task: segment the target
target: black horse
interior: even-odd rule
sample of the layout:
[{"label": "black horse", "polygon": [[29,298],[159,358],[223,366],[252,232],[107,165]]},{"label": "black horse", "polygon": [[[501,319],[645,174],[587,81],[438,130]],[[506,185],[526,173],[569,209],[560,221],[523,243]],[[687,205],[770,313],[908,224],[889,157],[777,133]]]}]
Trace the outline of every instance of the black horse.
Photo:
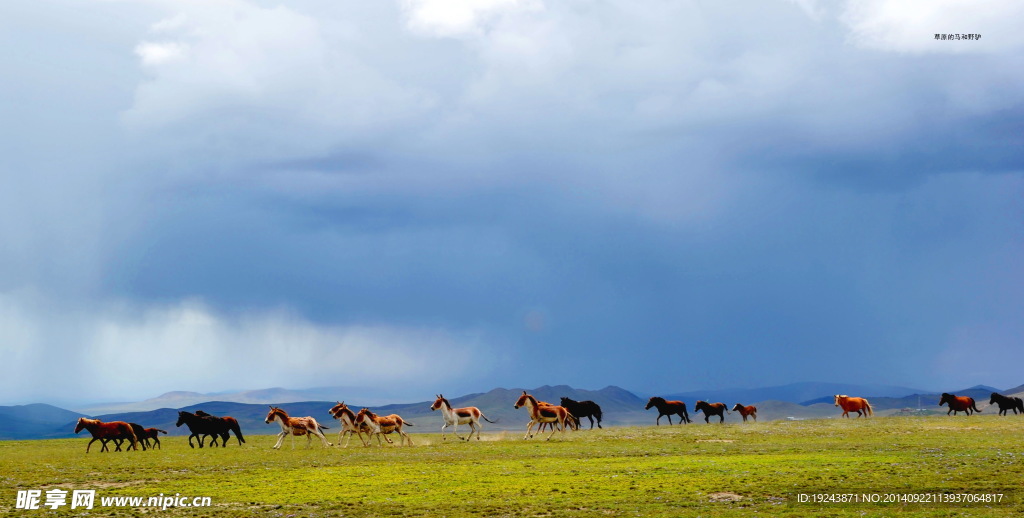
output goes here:
[{"label": "black horse", "polygon": [[[235,434],[240,446],[245,442],[240,430],[240,426],[237,420],[230,416],[219,417],[205,412],[201,410],[197,409],[195,415],[202,417],[210,417],[215,419],[219,419],[226,423],[229,429],[231,429]],[[222,435],[223,446],[226,446],[226,441],[229,436],[226,432],[220,435]]]},{"label": "black horse", "polygon": [[179,410],[179,415],[176,424],[179,428],[184,423],[192,433],[189,437],[189,445],[194,448],[192,438],[197,437],[200,449],[204,447],[204,436],[213,436],[211,442],[213,446],[217,446],[217,436],[221,437],[223,445],[225,447],[231,431],[235,433],[240,445],[244,442],[237,420],[230,417],[216,417],[204,412],[199,416],[199,411],[195,414]]},{"label": "black horse", "polygon": [[580,423],[580,418],[586,417],[590,420],[591,430],[594,425],[594,419],[596,416],[598,429],[602,428],[601,426],[602,412],[600,406],[594,402],[589,400],[583,401],[575,401],[566,397],[561,397],[561,406],[567,409],[572,416],[578,428]]},{"label": "black horse", "polygon": [[727,406],[723,403],[708,403],[702,400],[696,402],[694,407],[695,413],[703,411],[705,415],[705,419],[706,423],[710,423],[709,418],[714,415],[720,416],[720,423],[724,421],[724,413],[727,412]]},{"label": "black horse", "polygon": [[999,415],[1007,415],[1007,410],[1013,410],[1014,414],[1016,415],[1020,409],[1021,414],[1024,414],[1024,401],[1019,397],[1012,397],[1003,395],[993,392],[991,395],[990,404],[998,404],[999,410]]}]

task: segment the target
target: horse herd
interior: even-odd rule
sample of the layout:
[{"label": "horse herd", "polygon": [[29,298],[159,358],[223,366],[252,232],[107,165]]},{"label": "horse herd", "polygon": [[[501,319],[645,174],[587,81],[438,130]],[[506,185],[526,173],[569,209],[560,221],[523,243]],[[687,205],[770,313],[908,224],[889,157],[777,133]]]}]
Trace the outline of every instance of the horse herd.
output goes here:
[{"label": "horse herd", "polygon": [[[602,410],[594,401],[576,401],[563,397],[558,406],[540,400],[524,391],[512,408],[526,408],[530,418],[524,439],[533,438],[533,426],[538,426],[538,434],[548,425],[551,429],[548,440],[558,431],[564,433],[566,428],[579,429],[583,417],[589,418],[591,430],[595,423],[601,428]],[[398,434],[401,445],[414,445],[404,427],[415,425],[396,414],[380,416],[365,407],[356,412],[340,401],[327,411],[341,426],[338,436],[338,445],[348,435],[345,448],[356,434],[364,446],[369,446],[375,436],[380,446],[394,443],[387,435]],[[83,417],[76,422],[75,434],[87,429],[93,437],[87,445],[87,454],[94,441],[101,441],[101,451],[108,451],[107,442],[113,442],[117,452],[126,440],[129,444],[126,450],[161,448],[159,434],[168,432],[122,421],[104,422]],[[201,449],[209,436],[212,446],[225,446],[233,431],[240,446],[244,441],[238,421],[231,416],[219,417],[198,410],[194,413],[179,411],[176,426],[187,425],[189,446],[195,448],[192,441],[195,437]],[[481,420],[496,424],[475,407],[453,408],[447,399],[439,393],[429,410],[440,410],[443,421],[441,428],[442,439],[446,440],[446,430],[450,425],[455,436],[462,440],[471,440],[474,433],[480,441]],[[268,424],[277,422],[281,428],[274,449],[279,449],[287,436],[297,437],[307,436],[307,447],[316,435],[324,446],[333,446],[322,431],[329,429],[312,417],[290,417],[285,410],[271,405],[264,422]],[[644,409],[658,409],[657,426],[665,415],[670,425],[675,414],[681,424],[692,423],[685,402],[652,396]],[[865,398],[835,395],[833,404],[843,410],[842,417],[850,417],[850,412],[856,412],[858,417],[873,416],[873,408]],[[973,398],[943,393],[938,406],[948,405],[947,415],[965,412],[968,416],[975,412],[981,412]],[[989,405],[998,405],[1000,416],[1010,411],[1024,415],[1024,401],[1018,397],[1010,397],[992,392]],[[699,400],[694,404],[694,413],[703,412],[706,424],[714,416],[718,416],[721,424],[728,409],[724,403]],[[745,422],[750,418],[756,421],[758,408],[737,403],[731,410],[739,413]],[[461,437],[457,430],[459,425],[469,425],[469,436]]]}]

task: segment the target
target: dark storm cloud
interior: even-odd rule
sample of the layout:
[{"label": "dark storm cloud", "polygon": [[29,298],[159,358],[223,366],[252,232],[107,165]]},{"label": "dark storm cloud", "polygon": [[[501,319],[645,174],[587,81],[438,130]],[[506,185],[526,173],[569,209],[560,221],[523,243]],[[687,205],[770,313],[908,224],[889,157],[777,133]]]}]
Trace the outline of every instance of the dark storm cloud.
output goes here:
[{"label": "dark storm cloud", "polygon": [[[4,6],[36,58],[0,53],[0,65],[24,81],[0,85],[8,101],[0,217],[0,318],[8,354],[24,373],[46,368],[56,381],[19,390],[17,399],[48,397],[75,387],[78,372],[124,370],[127,351],[177,350],[136,377],[148,396],[166,390],[222,390],[291,384],[297,373],[311,386],[336,385],[343,365],[350,384],[370,383],[369,370],[391,366],[401,371],[409,394],[560,383],[597,388],[611,383],[649,392],[823,379],[932,387],[1020,383],[1002,363],[963,368],[965,351],[982,343],[996,354],[1019,359],[1024,220],[1020,114],[1024,108],[1023,40],[1006,30],[1019,8],[1007,1],[969,19],[994,37],[955,47],[921,42],[891,27],[919,30],[917,17],[942,26],[943,11],[923,4],[885,10],[877,3],[759,2],[738,6],[681,2],[639,6],[630,2],[434,1],[274,5],[228,0],[202,3],[153,2],[94,5],[106,15],[66,21],[24,6]],[[136,398],[113,385],[90,398]],[[849,368],[849,350],[871,359],[868,368]],[[447,361],[448,376],[436,376],[438,359]],[[2,387],[27,386],[19,374]]]}]

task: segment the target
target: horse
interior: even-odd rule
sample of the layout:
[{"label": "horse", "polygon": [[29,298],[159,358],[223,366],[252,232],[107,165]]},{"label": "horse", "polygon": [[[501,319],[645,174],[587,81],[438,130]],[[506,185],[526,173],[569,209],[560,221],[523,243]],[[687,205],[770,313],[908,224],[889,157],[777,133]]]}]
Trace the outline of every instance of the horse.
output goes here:
[{"label": "horse", "polygon": [[854,397],[850,397],[846,395],[834,395],[834,406],[841,407],[844,411],[841,417],[849,417],[849,412],[854,411],[858,412],[858,417],[865,417],[873,415],[873,409],[866,398]]},{"label": "horse", "polygon": [[1024,401],[1019,397],[1006,396],[994,392],[991,394],[990,405],[998,404],[999,409],[999,415],[1007,415],[1007,410],[1013,410],[1014,414],[1017,414],[1019,409],[1023,415],[1024,413]]},{"label": "horse", "polygon": [[285,437],[290,434],[293,436],[292,445],[294,449],[294,436],[307,435],[307,447],[311,446],[312,435],[315,435],[319,437],[325,447],[334,446],[328,442],[322,431],[329,428],[320,424],[312,417],[289,417],[287,413],[281,408],[270,406],[270,410],[265,419],[265,423],[270,424],[276,420],[280,425],[282,430],[278,435],[278,440],[273,449],[279,449],[283,442]]},{"label": "horse", "polygon": [[[339,402],[329,410],[329,414],[341,423],[342,429],[339,433],[338,440],[340,446],[343,437],[348,434],[348,440],[343,447],[347,447],[353,434],[357,434],[364,446],[369,446],[368,440],[371,435],[370,427],[365,423],[359,426],[355,425],[356,415],[344,402]],[[363,433],[367,434],[367,439],[363,439]],[[384,439],[391,443],[390,439],[386,437]]]},{"label": "horse", "polygon": [[[159,438],[159,433],[167,434],[168,432],[164,430],[155,428],[145,428],[143,432],[142,439],[143,444],[152,448],[162,448]],[[151,447],[149,443],[150,438],[155,442]]]},{"label": "horse", "polygon": [[656,420],[656,425],[660,425],[660,417],[667,416],[670,425],[672,424],[671,415],[678,415],[680,418],[680,424],[684,424],[692,422],[689,418],[685,402],[676,400],[666,401],[664,398],[655,396],[650,398],[645,408],[645,411],[653,407],[657,408],[659,412],[659,416]]},{"label": "horse", "polygon": [[752,417],[755,422],[757,410],[756,406],[744,406],[738,403],[732,408],[732,411],[738,411],[742,417],[744,422],[748,422],[747,421],[748,416]]},{"label": "horse", "polygon": [[597,427],[601,429],[602,412],[600,406],[594,402],[589,400],[578,402],[566,397],[562,397],[560,401],[561,406],[567,409],[573,417],[574,421],[578,429],[580,422],[580,418],[586,417],[590,420],[591,430],[594,426],[594,419],[596,416],[597,422]]},{"label": "horse", "polygon": [[471,430],[468,436],[464,440],[470,440],[475,430],[478,440],[480,440],[480,431],[482,427],[478,420],[483,419],[492,424],[497,422],[489,420],[477,407],[472,407],[452,408],[448,400],[444,398],[442,394],[437,394],[435,402],[430,406],[431,411],[437,410],[441,410],[444,423],[441,428],[442,439],[445,440],[445,430],[447,426],[452,425],[455,436],[461,440],[464,439],[456,433],[458,424],[468,424]]},{"label": "horse", "polygon": [[98,420],[83,417],[78,420],[74,431],[76,434],[86,428],[93,437],[87,445],[86,453],[88,453],[92,443],[100,439],[102,447],[101,451],[109,451],[106,445],[107,441],[118,439],[127,439],[131,441],[131,447],[137,451],[137,439],[131,425],[122,421],[105,422]]},{"label": "horse", "polygon": [[525,406],[531,417],[524,439],[532,438],[531,429],[538,423],[550,422],[558,424],[558,430],[553,428],[547,439],[548,441],[556,431],[560,430],[564,434],[566,424],[566,420],[572,417],[571,413],[565,408],[560,406],[541,406],[533,396],[524,391],[514,405],[514,409],[518,409]]},{"label": "horse", "polygon": [[404,425],[413,426],[413,423],[404,420],[397,414],[381,417],[364,407],[360,411],[356,417],[355,423],[358,425],[366,424],[370,429],[372,434],[377,435],[379,446],[384,447],[381,439],[384,435],[396,432],[400,435],[400,445],[404,445],[408,440],[408,446],[412,447],[413,443],[411,439],[403,429]]},{"label": "horse", "polygon": [[712,403],[708,403],[702,400],[698,400],[695,404],[694,409],[695,409],[695,413],[703,411],[705,415],[705,420],[708,424],[710,416],[715,415],[720,416],[720,423],[724,423],[724,414],[728,411],[726,404],[720,402]]},{"label": "horse", "polygon": [[195,414],[184,411],[179,411],[176,426],[179,427],[183,424],[187,425],[191,433],[188,438],[190,447],[194,448],[192,438],[197,437],[200,449],[204,447],[204,436],[212,436],[211,443],[214,447],[218,446],[216,439],[220,436],[225,447],[230,431],[234,431],[241,445],[243,441],[237,421],[232,418],[230,423],[226,418],[221,418],[197,411]]},{"label": "horse", "polygon": [[944,404],[948,404],[949,408],[946,415],[950,415],[951,411],[955,416],[958,411],[964,411],[968,416],[972,415],[972,410],[975,412],[982,412],[976,406],[975,400],[973,398],[965,396],[957,396],[947,393],[942,393],[940,399],[939,406],[943,406]]},{"label": "horse", "polygon": [[[228,430],[233,431],[240,446],[245,442],[241,432],[239,423],[234,417],[228,416],[220,417],[209,414],[201,410],[196,410],[195,415],[202,417],[207,417],[217,419],[219,419],[224,422]],[[227,430],[226,430],[220,434],[222,441],[222,446],[226,446],[226,442],[230,436]],[[216,439],[215,436],[214,439],[214,443]]]}]

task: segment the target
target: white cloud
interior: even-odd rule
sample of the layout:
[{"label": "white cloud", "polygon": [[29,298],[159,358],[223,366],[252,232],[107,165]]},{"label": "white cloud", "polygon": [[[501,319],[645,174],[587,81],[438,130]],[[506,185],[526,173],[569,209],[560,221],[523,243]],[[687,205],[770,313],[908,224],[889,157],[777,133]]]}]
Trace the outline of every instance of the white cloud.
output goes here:
[{"label": "white cloud", "polygon": [[542,11],[544,7],[541,0],[399,0],[408,29],[419,34],[440,37],[458,37],[481,36],[487,30],[487,26],[501,16],[517,12],[533,12]]},{"label": "white cloud", "polygon": [[159,65],[186,58],[189,50],[189,46],[185,44],[176,42],[143,42],[136,47],[135,52],[140,58],[143,64],[149,66]]},{"label": "white cloud", "polygon": [[281,386],[292,388],[345,385],[362,386],[416,387],[432,377],[442,362],[448,375],[474,377],[487,361],[477,335],[431,328],[366,324],[348,326],[318,325],[288,311],[261,311],[235,316],[224,315],[195,300],[137,310],[124,305],[102,309],[52,313],[30,298],[0,294],[0,340],[5,346],[6,362],[19,367],[0,380],[0,391],[21,398],[45,398],[89,400],[137,400],[170,390],[213,391]]},{"label": "white cloud", "polygon": [[[1024,17],[1024,3],[1012,0],[973,1],[969,0],[907,0],[894,2],[886,0],[849,0],[841,19],[850,31],[849,39],[858,46],[875,50],[918,53],[959,54],[1003,52],[1024,46],[1024,32],[1019,30]],[[936,41],[934,34],[981,34],[979,41]]]}]

